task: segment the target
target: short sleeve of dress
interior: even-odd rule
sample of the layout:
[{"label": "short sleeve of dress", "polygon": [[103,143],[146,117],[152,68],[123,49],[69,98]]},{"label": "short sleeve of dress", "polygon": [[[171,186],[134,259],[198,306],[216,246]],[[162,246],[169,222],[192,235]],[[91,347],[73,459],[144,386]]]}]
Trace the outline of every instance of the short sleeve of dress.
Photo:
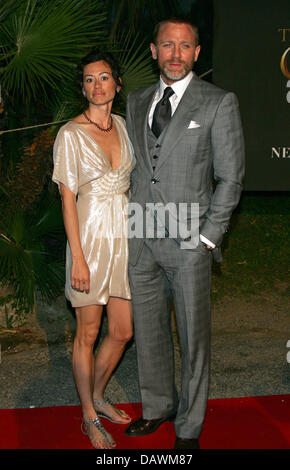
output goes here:
[{"label": "short sleeve of dress", "polygon": [[53,155],[54,167],[52,179],[56,184],[62,183],[72,191],[76,196],[78,192],[78,180],[79,176],[78,165],[78,150],[73,133],[63,127],[59,131],[55,140],[53,150]]}]

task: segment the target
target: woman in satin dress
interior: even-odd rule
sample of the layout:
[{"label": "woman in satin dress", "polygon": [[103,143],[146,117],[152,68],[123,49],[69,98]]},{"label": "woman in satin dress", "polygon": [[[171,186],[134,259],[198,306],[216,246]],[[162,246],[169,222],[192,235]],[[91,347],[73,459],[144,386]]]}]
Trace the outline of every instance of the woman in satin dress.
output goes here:
[{"label": "woman in satin dress", "polygon": [[[126,214],[130,173],[134,165],[134,155],[122,118],[110,113],[116,92],[120,92],[121,82],[118,66],[110,54],[97,52],[92,52],[82,60],[80,68],[82,92],[88,101],[88,107],[85,112],[70,121],[60,128],[54,144],[54,163],[53,180],[58,184],[62,201],[63,217],[68,241],[66,257],[66,280],[65,293],[76,312],[77,327],[72,356],[73,372],[82,408],[83,416],[82,431],[88,435],[93,446],[97,448],[112,448],[117,445],[111,434],[106,431],[100,419],[105,418],[112,422],[126,425],[132,420],[124,411],[117,408],[109,400],[104,398],[104,392],[111,375],[122,355],[126,344],[132,338],[132,329],[131,298],[127,272],[128,260],[127,225]],[[104,305],[106,305],[108,320],[108,332],[101,344],[94,359],[93,349],[99,330]]]}]

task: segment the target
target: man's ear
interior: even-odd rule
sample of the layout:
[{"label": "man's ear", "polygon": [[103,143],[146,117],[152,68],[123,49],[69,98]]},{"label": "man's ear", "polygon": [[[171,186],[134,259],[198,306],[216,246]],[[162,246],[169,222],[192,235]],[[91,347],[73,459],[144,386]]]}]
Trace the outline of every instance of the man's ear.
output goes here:
[{"label": "man's ear", "polygon": [[150,46],[151,51],[153,59],[156,60],[157,60],[158,55],[157,50],[157,46],[153,43],[151,43]]},{"label": "man's ear", "polygon": [[195,50],[194,61],[196,62],[198,58],[200,52],[201,46],[199,45],[197,46],[196,46]]}]

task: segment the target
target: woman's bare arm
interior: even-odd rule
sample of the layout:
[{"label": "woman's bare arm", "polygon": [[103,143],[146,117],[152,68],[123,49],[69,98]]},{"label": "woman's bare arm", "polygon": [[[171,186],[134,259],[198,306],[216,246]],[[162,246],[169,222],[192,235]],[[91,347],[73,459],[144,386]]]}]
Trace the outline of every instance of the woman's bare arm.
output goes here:
[{"label": "woman's bare arm", "polygon": [[76,197],[74,193],[60,182],[60,190],[62,201],[62,208],[64,224],[71,253],[72,259],[71,282],[72,287],[77,290],[84,291],[88,293],[90,289],[90,274],[88,266],[85,260],[80,240],[78,217],[76,205]]}]

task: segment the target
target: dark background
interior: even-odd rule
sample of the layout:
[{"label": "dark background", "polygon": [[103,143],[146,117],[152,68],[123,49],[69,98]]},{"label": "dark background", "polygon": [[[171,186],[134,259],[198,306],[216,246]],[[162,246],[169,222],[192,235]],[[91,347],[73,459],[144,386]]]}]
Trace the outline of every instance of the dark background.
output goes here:
[{"label": "dark background", "polygon": [[[290,45],[290,32],[286,33],[286,41],[282,42],[282,32],[277,31],[281,28],[289,28],[289,1],[285,0],[274,1],[270,0],[257,1],[243,0],[214,0],[213,24],[213,75],[212,80],[216,85],[236,93],[239,100],[245,137],[246,153],[246,174],[244,188],[249,191],[289,191],[290,182],[289,173],[290,156],[289,149],[289,113],[290,105],[287,101],[287,93],[290,87],[290,81],[281,73],[280,62],[283,53]],[[280,150],[280,158],[272,151],[273,147]],[[281,147],[286,153],[283,159]]]}]

